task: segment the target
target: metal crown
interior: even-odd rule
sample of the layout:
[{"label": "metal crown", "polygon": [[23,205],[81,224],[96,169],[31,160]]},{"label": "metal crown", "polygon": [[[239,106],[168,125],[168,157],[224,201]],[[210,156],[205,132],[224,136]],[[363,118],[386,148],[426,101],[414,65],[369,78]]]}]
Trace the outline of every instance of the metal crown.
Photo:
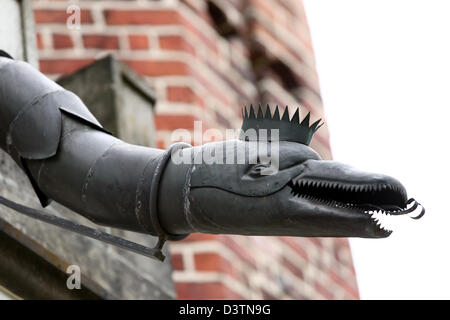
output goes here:
[{"label": "metal crown", "polygon": [[260,103],[256,114],[255,108],[251,104],[248,112],[246,105],[242,110],[243,122],[239,138],[242,140],[250,140],[255,136],[246,131],[250,129],[255,129],[257,139],[262,139],[260,129],[266,129],[267,135],[267,140],[271,142],[271,129],[279,129],[279,141],[290,141],[309,145],[314,134],[324,123],[320,123],[322,119],[316,120],[310,127],[310,112],[305,116],[301,122],[299,120],[299,108],[297,108],[292,118],[289,118],[288,106],[287,105],[281,118],[279,109],[277,104],[273,115],[272,115],[268,104],[266,112],[264,115],[262,108]]}]

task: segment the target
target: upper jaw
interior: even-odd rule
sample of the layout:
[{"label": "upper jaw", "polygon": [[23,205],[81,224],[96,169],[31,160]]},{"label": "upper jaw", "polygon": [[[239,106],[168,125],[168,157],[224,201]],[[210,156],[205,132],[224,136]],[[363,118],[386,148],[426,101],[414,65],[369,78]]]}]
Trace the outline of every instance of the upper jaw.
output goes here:
[{"label": "upper jaw", "polygon": [[[391,232],[389,223],[386,223],[386,217],[409,214],[417,209],[421,205],[413,199],[408,200],[406,190],[398,180],[388,176],[361,171],[340,163],[332,161],[323,161],[309,160],[304,163],[305,167],[302,173],[292,179],[288,184],[294,196],[308,202],[325,211],[331,210],[340,215],[346,215],[350,218],[367,218],[368,224],[376,236],[388,236]],[[424,215],[424,208],[419,216]]]},{"label": "upper jaw", "polygon": [[370,204],[387,207],[390,205],[400,207],[406,206],[407,198],[407,192],[403,185],[396,179],[385,175],[367,172],[356,169],[350,166],[333,161],[323,161],[309,160],[304,163],[304,170],[297,176],[290,180],[290,184],[295,186],[298,193],[335,200],[342,203],[357,204]]}]

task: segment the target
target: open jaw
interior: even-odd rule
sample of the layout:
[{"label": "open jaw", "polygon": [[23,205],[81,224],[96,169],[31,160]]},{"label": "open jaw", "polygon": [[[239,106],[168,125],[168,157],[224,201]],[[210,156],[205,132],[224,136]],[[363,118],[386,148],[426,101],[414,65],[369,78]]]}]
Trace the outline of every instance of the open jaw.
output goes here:
[{"label": "open jaw", "polygon": [[291,195],[304,199],[318,205],[367,215],[371,218],[371,222],[381,231],[389,235],[395,226],[399,216],[408,216],[414,219],[419,219],[424,215],[425,210],[416,200],[407,198],[405,189],[400,186],[387,183],[359,184],[352,184],[341,182],[322,181],[307,179],[297,179],[293,178],[288,184],[291,189]]}]

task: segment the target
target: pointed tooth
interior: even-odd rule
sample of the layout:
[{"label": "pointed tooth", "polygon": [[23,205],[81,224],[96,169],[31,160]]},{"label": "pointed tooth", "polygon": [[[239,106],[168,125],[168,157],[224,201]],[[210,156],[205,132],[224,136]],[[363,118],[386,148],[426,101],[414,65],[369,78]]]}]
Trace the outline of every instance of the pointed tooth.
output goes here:
[{"label": "pointed tooth", "polygon": [[273,117],[274,120],[278,121],[280,120],[280,116],[279,109],[278,105],[276,105],[275,110]]},{"label": "pointed tooth", "polygon": [[255,111],[253,105],[254,104],[250,104],[249,113],[249,118],[252,119],[256,119]]},{"label": "pointed tooth", "polygon": [[299,108],[297,108],[291,120],[291,123],[296,124],[300,123],[299,122]]}]

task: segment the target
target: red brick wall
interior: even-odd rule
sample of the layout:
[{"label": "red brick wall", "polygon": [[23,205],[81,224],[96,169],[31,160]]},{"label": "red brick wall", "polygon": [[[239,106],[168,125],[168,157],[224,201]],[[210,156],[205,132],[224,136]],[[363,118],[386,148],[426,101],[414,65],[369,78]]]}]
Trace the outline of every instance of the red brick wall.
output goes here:
[{"label": "red brick wall", "polygon": [[[310,35],[301,0],[159,0],[87,1],[35,0],[34,5],[41,70],[53,78],[69,73],[108,53],[112,53],[146,78],[156,91],[158,101],[156,119],[158,147],[165,148],[169,145],[171,132],[180,127],[193,130],[193,120],[203,120],[203,130],[210,128],[238,128],[240,124],[240,106],[259,101],[295,106],[304,105],[303,112],[311,111],[313,119],[324,118]],[[358,295],[351,255],[346,239],[309,239],[270,237],[217,236],[194,234],[183,241],[171,244],[174,273],[179,298],[234,298],[355,299]],[[313,139],[312,145],[326,160],[331,158],[327,129],[325,125]],[[70,30],[66,25],[67,15],[66,10],[70,3],[81,6],[81,30]]]}]

